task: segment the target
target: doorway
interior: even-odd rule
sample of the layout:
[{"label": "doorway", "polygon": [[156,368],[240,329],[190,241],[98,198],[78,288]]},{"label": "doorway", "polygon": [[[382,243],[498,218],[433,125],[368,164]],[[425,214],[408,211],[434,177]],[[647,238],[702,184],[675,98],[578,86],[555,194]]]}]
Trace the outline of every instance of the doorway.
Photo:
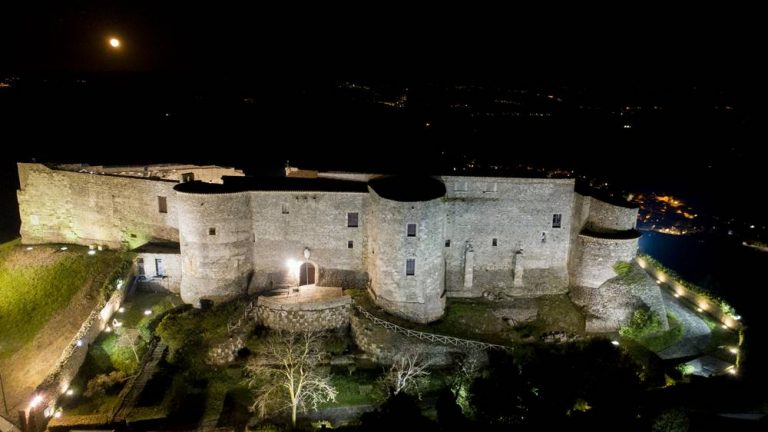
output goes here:
[{"label": "doorway", "polygon": [[311,285],[316,283],[315,274],[315,267],[312,263],[304,262],[299,268],[299,286],[307,285]]}]

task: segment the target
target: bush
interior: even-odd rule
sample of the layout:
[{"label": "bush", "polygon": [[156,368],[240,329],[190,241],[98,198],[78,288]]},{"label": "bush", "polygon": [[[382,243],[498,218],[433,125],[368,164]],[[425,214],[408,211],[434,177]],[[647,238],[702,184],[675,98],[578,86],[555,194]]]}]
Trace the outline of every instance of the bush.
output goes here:
[{"label": "bush", "polygon": [[690,422],[686,413],[680,409],[671,409],[663,412],[656,417],[652,427],[652,431],[657,432],[685,432],[689,430]]},{"label": "bush", "polygon": [[661,319],[657,313],[646,309],[640,309],[635,311],[629,323],[621,328],[619,332],[621,336],[638,340],[663,331]]},{"label": "bush", "polygon": [[613,266],[613,268],[617,275],[620,277],[626,276],[631,270],[631,263],[623,261],[617,261]]},{"label": "bush", "polygon": [[695,372],[695,368],[693,365],[686,363],[682,363],[675,367],[681,374],[681,375],[685,376],[693,374]]},{"label": "bush", "polygon": [[128,379],[124,371],[114,371],[108,374],[100,374],[88,381],[87,388],[83,395],[86,397],[102,396],[106,394],[108,390]]}]

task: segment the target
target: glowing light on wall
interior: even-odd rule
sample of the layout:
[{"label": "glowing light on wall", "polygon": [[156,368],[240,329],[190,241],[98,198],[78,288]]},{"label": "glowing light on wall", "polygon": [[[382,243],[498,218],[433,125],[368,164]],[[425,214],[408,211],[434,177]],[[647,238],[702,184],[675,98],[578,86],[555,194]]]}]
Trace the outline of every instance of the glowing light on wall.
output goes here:
[{"label": "glowing light on wall", "polygon": [[42,395],[37,395],[33,397],[29,404],[29,408],[32,409],[38,406],[43,400],[43,399]]}]

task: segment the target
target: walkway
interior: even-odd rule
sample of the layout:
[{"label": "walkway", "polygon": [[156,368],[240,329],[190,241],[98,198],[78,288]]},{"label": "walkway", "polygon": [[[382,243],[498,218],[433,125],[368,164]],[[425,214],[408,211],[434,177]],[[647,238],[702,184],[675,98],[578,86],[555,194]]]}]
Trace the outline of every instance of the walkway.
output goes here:
[{"label": "walkway", "polygon": [[123,422],[132,409],[146,385],[154,374],[157,366],[161,360],[168,345],[156,338],[145,356],[141,365],[137,376],[126,384],[127,392],[120,402],[112,419],[113,422]]},{"label": "walkway", "polygon": [[665,359],[671,359],[701,355],[705,352],[709,344],[711,331],[705,322],[696,312],[691,310],[683,304],[666,290],[662,288],[662,294],[667,310],[675,315],[680,321],[684,329],[684,333],[682,339],[677,343],[657,353],[660,358]]}]

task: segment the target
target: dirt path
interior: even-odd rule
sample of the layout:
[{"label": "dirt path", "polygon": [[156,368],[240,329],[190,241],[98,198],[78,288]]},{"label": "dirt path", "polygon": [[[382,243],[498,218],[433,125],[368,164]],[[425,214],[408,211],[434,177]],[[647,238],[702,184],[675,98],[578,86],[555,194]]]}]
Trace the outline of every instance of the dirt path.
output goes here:
[{"label": "dirt path", "polygon": [[74,296],[67,307],[55,313],[43,328],[36,335],[32,342],[28,344],[8,358],[0,360],[0,370],[2,374],[10,417],[16,419],[17,410],[24,408],[31,397],[33,391],[52,370],[66,346],[70,343],[79,330],[84,321],[98,302],[99,294],[99,284],[93,281],[102,279],[96,274],[88,283],[87,288],[79,290]]}]

